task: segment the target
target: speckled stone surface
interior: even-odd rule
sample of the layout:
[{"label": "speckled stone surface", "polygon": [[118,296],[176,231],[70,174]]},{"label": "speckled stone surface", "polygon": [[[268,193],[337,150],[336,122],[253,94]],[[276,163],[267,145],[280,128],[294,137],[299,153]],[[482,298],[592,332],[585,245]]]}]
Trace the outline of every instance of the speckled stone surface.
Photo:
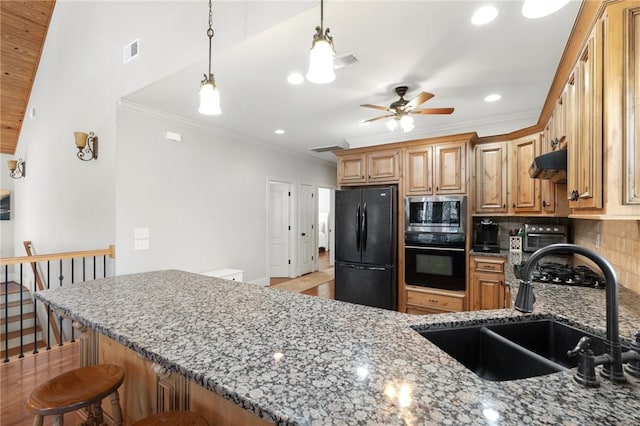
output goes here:
[{"label": "speckled stone surface", "polygon": [[[264,418],[279,424],[321,425],[542,424],[640,424],[640,380],[632,379],[626,385],[613,385],[603,380],[600,389],[585,389],[573,380],[571,371],[507,382],[492,382],[481,379],[416,332],[411,326],[430,327],[489,321],[516,321],[524,316],[512,309],[423,316],[414,316],[183,272],[171,270],[109,278],[40,292],[36,297],[69,316],[91,327],[152,360],[172,369]],[[537,298],[535,315],[556,314],[567,320],[602,331],[604,327],[604,291],[545,285],[535,286]],[[640,326],[640,296],[621,291],[621,334],[628,337]]]}]

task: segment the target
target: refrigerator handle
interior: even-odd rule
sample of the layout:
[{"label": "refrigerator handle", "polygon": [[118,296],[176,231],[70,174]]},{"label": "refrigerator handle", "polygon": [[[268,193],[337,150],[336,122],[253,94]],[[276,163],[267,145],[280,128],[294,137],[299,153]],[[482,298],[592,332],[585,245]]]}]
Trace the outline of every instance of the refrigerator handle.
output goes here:
[{"label": "refrigerator handle", "polygon": [[356,214],[356,224],[355,228],[356,232],[356,242],[357,250],[360,251],[360,215],[361,207],[359,202],[358,204]]},{"label": "refrigerator handle", "polygon": [[365,201],[363,208],[362,217],[362,248],[365,252],[366,250],[367,230],[367,205]]}]

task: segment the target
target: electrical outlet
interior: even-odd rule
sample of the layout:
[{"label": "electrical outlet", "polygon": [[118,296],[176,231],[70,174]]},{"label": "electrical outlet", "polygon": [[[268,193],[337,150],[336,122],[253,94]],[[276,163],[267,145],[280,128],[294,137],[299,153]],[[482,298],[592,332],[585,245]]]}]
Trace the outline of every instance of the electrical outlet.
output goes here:
[{"label": "electrical outlet", "polygon": [[595,244],[596,248],[600,248],[601,240],[601,234],[597,233],[599,234],[596,234]]},{"label": "electrical outlet", "polygon": [[148,239],[142,239],[138,240],[135,240],[134,243],[134,249],[137,250],[148,250],[150,245]]}]

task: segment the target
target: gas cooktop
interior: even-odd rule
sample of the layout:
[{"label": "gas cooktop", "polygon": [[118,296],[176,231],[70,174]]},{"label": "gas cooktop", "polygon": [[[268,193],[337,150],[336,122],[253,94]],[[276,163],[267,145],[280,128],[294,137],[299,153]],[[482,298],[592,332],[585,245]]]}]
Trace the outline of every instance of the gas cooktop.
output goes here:
[{"label": "gas cooktop", "polygon": [[[533,269],[531,277],[532,281],[563,285],[567,285],[596,288],[605,289],[606,283],[604,277],[598,274],[588,267],[583,265],[573,267],[569,265],[551,262],[541,262]],[[516,277],[521,279],[522,271],[522,265],[516,269]]]}]

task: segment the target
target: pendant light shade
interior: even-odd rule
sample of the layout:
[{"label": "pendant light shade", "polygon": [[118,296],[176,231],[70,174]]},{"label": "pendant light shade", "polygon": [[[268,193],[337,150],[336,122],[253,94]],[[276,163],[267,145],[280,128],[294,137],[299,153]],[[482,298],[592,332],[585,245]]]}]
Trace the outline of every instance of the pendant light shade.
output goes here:
[{"label": "pendant light shade", "polygon": [[206,115],[220,115],[222,111],[220,107],[220,96],[214,81],[212,80],[205,80],[202,84],[199,92],[200,98],[200,102],[199,113]]},{"label": "pendant light shade", "polygon": [[334,61],[334,52],[332,44],[324,38],[314,41],[310,54],[309,69],[306,76],[309,81],[318,84],[324,84],[329,83],[335,80]]},{"label": "pendant light shade", "polygon": [[212,9],[212,1],[209,0],[209,15],[207,35],[209,39],[209,51],[208,74],[204,74],[204,78],[201,82],[200,91],[199,90],[200,100],[199,113],[206,115],[217,115],[221,114],[220,97],[215,81],[215,79],[211,71],[212,44],[212,40],[214,33],[212,26],[213,22]]},{"label": "pendant light shade", "polygon": [[333,62],[335,53],[333,43],[333,38],[329,35],[330,29],[323,30],[323,0],[321,0],[321,25],[316,27],[316,32],[313,37],[313,41],[310,54],[309,67],[306,77],[308,81],[318,84],[324,84],[329,83],[335,80],[334,61]]}]

